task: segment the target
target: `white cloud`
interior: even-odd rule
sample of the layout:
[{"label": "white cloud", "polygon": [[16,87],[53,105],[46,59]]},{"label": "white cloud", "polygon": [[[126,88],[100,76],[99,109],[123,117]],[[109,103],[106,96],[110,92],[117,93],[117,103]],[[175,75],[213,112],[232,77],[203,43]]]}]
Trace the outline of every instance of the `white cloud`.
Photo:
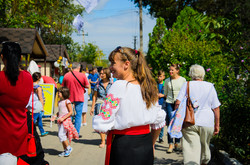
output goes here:
[{"label": "white cloud", "polygon": [[98,10],[103,9],[103,8],[109,0],[100,0],[100,1],[96,7],[95,9]]},{"label": "white cloud", "polygon": [[[95,10],[99,10],[103,9],[103,8],[106,4],[108,1],[111,1],[109,0],[99,0],[99,2],[95,8],[93,9]],[[78,5],[79,5],[79,1],[78,3],[77,0],[74,0],[73,3],[73,4]]]}]

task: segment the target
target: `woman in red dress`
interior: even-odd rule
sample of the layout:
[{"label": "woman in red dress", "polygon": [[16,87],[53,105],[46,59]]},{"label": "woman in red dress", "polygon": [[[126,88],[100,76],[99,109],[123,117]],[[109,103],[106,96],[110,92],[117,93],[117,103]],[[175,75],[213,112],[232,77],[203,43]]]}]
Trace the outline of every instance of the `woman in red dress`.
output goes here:
[{"label": "woman in red dress", "polygon": [[27,111],[26,106],[29,100],[31,94],[33,83],[31,75],[27,71],[23,71],[19,70],[19,63],[21,59],[21,49],[19,43],[9,42],[3,42],[2,45],[1,58],[5,66],[3,71],[0,72],[0,130],[1,134],[0,139],[0,164],[7,164],[9,165],[16,164],[18,157],[27,153],[27,137],[28,133],[27,124]]}]

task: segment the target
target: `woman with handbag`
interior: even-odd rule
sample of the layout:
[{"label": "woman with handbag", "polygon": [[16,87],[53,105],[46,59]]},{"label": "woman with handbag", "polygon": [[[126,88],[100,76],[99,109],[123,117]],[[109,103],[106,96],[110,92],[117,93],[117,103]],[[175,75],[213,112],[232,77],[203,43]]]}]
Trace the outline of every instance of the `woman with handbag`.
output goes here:
[{"label": "woman with handbag", "polygon": [[[166,98],[166,106],[167,120],[166,122],[168,127],[170,122],[173,117],[173,112],[175,109],[175,105],[176,97],[177,97],[182,86],[186,81],[186,79],[179,75],[180,69],[180,65],[178,64],[172,64],[169,68],[170,72],[169,70],[170,77],[165,80],[164,89],[164,94]],[[174,148],[177,150],[179,149],[180,145],[180,139],[178,138],[172,138],[168,133],[168,141],[169,147],[167,151],[167,153],[172,153]],[[175,145],[173,144],[175,143]],[[174,141],[175,139],[175,142]]]},{"label": "woman with handbag", "polygon": [[[100,77],[101,79],[97,84],[94,89],[94,92],[92,102],[92,107],[90,113],[90,115],[98,115],[101,107],[101,105],[104,101],[109,90],[112,84],[110,81],[110,76],[111,78],[110,71],[108,68],[105,68],[100,71]],[[104,148],[105,146],[105,135],[104,133],[100,133],[101,139],[101,144],[99,146],[100,148]]]},{"label": "woman with handbag", "polygon": [[[192,102],[195,109],[194,111],[195,125],[183,128],[182,131],[182,144],[184,160],[184,165],[194,165],[199,164],[206,165],[210,160],[211,156],[209,147],[210,141],[213,135],[219,134],[219,118],[220,114],[219,109],[220,103],[218,99],[216,91],[212,83],[207,82],[203,80],[205,75],[205,71],[203,67],[196,64],[191,66],[189,73],[189,76],[193,79],[189,83],[189,97]],[[184,98],[185,99],[187,92],[187,83],[185,83],[182,88],[177,98],[176,105],[176,109]]]},{"label": "woman with handbag", "polygon": [[18,43],[10,42],[2,42],[1,58],[5,67],[0,73],[0,130],[1,134],[0,139],[0,165],[17,165],[17,157],[18,157],[27,153],[28,144],[27,143],[28,134],[27,119],[27,111],[26,106],[29,100],[32,90],[32,78],[30,74],[26,71],[21,71],[19,68],[19,63],[21,59],[21,48]]}]

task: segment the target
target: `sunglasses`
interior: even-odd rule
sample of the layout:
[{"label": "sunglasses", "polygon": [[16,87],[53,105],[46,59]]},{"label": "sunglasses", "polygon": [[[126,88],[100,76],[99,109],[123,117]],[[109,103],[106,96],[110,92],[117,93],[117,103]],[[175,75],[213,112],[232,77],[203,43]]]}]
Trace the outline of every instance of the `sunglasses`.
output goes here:
[{"label": "sunglasses", "polygon": [[124,52],[122,47],[120,46],[119,46],[113,51],[118,52],[119,52],[123,55],[126,56],[127,60],[129,60],[128,55],[125,53]]}]

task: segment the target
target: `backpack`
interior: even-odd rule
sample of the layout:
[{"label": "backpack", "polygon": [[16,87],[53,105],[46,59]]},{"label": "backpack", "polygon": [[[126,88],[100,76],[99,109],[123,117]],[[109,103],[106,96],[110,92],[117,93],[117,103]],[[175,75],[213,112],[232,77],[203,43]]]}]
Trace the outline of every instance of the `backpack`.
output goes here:
[{"label": "backpack", "polygon": [[[34,99],[33,97],[34,111],[34,113],[38,113],[43,110],[43,106],[38,97],[37,93],[35,91],[33,95]],[[31,113],[32,109],[32,93],[31,93],[28,104],[27,105],[26,107]],[[34,90],[38,88],[38,87],[42,87],[39,85],[35,85],[34,88]],[[42,94],[44,102],[45,102],[45,99],[44,94],[42,89]]]}]

